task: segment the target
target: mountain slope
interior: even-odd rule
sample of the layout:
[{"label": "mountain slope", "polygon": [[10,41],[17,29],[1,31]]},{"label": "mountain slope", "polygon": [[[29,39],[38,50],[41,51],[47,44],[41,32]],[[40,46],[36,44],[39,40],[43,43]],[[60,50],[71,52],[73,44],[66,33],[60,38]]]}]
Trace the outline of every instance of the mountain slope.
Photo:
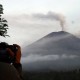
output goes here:
[{"label": "mountain slope", "polygon": [[44,37],[32,44],[28,46],[24,49],[24,53],[27,54],[40,54],[44,55],[47,54],[45,55],[56,54],[61,54],[59,55],[66,54],[79,54],[80,50],[80,39],[76,37],[69,33],[61,31],[62,32],[55,32],[51,33]]},{"label": "mountain slope", "polygon": [[25,55],[23,62],[24,62],[23,67],[25,69],[29,71],[31,70],[35,71],[35,70],[39,71],[40,69],[40,71],[49,70],[68,70],[73,69],[80,68],[80,39],[69,33],[67,32],[61,31],[59,32],[53,32],[45,36],[39,40],[30,45],[26,47],[25,47],[24,51]]}]

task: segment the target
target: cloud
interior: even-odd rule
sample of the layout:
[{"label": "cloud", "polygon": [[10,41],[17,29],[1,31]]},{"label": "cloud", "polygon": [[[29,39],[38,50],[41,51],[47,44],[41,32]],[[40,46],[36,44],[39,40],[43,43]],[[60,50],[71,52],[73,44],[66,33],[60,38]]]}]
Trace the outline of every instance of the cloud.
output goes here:
[{"label": "cloud", "polygon": [[59,56],[57,55],[46,55],[44,56],[35,54],[31,54],[26,57],[23,57],[22,59],[22,63],[25,63],[38,61],[42,61],[53,60],[51,59],[55,60],[59,59]]},{"label": "cloud", "polygon": [[23,64],[23,70],[31,71],[40,70],[47,70],[45,71],[50,70],[65,70],[63,69],[68,70],[74,69],[80,66],[80,61],[79,63],[80,59],[80,56],[76,55],[65,55],[67,54],[59,55],[54,55],[56,54],[50,55],[46,55],[42,56],[44,55],[35,54],[31,54],[26,57],[22,57],[21,63]]},{"label": "cloud", "polygon": [[54,12],[49,12],[46,14],[39,13],[33,14],[34,19],[35,18],[44,19],[56,20],[60,20],[62,18],[60,17],[64,17],[62,15]]},{"label": "cloud", "polygon": [[22,57],[22,63],[27,63],[39,61],[47,61],[54,60],[52,61],[61,60],[70,59],[74,59],[80,56],[74,55],[68,55],[64,54],[60,55],[41,55],[35,54],[31,54],[26,57]]}]

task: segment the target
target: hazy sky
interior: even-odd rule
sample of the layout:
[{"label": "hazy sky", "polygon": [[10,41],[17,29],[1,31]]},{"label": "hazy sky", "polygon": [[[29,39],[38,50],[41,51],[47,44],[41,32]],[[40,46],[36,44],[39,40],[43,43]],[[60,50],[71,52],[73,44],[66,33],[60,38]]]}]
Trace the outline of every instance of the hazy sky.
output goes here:
[{"label": "hazy sky", "polygon": [[80,32],[80,27],[79,29],[80,23],[79,25],[80,21],[80,13],[79,15],[80,11],[80,0],[0,0],[0,3],[3,4],[4,10],[4,14],[3,16],[8,20],[9,28],[8,34],[12,37],[8,38],[5,38],[1,37],[2,40],[0,41],[6,41],[10,43],[10,44],[17,43],[21,45],[27,45],[33,42],[50,33],[54,31],[60,31],[61,29],[60,25],[60,21],[66,21],[64,22],[65,24],[65,28],[67,28],[66,31],[73,32]]},{"label": "hazy sky", "polygon": [[28,13],[39,12],[46,13],[48,11],[52,11],[61,13],[66,14],[74,12],[75,11],[73,10],[78,11],[76,10],[80,8],[79,4],[80,0],[22,0],[24,1],[20,0],[13,0],[15,1],[7,0],[0,0],[1,3],[3,4],[6,11],[4,12],[9,13],[15,13],[13,12],[17,13],[21,12],[19,13]]}]

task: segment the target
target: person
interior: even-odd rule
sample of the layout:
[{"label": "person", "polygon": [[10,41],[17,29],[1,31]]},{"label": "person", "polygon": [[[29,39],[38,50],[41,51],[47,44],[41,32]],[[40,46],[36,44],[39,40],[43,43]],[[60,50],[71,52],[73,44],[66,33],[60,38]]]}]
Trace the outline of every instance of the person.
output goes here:
[{"label": "person", "polygon": [[[22,78],[22,65],[20,61],[21,59],[21,47],[19,45],[15,44],[14,44],[10,46],[5,42],[1,42],[0,45],[0,60],[1,62],[5,62],[10,64],[14,66],[19,74],[20,78]],[[15,51],[11,49],[14,48],[14,47],[18,49]],[[5,53],[7,56],[5,58]],[[2,52],[2,56],[1,54]],[[12,47],[12,48],[11,48],[11,47]]]},{"label": "person", "polygon": [[1,42],[0,45],[0,62],[2,62],[11,63],[11,59],[13,59],[14,55],[14,54],[11,50],[10,48],[7,48],[8,44],[4,42]]},{"label": "person", "polygon": [[17,70],[21,78],[22,78],[22,65],[20,61],[21,61],[21,47],[19,45],[15,44],[12,45],[16,47],[17,47],[17,51],[15,52],[16,56],[15,54],[15,59],[13,63],[14,66]]}]

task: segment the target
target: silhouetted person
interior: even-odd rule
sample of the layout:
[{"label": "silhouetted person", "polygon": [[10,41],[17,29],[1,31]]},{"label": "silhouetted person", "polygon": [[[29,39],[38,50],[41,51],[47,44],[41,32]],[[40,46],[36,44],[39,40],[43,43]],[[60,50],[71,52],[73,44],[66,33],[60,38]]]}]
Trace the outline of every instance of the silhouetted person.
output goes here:
[{"label": "silhouetted person", "polygon": [[14,57],[14,51],[13,53],[11,49],[7,47],[9,45],[7,43],[3,42],[1,42],[0,45],[0,62],[2,62],[11,63],[11,59],[15,58]]},{"label": "silhouetted person", "polygon": [[6,44],[8,43],[2,42],[0,44],[0,61],[3,62],[8,63],[14,66],[18,72],[21,78],[22,78],[22,66],[20,62],[21,58],[21,47],[19,45],[15,44],[11,45]]},{"label": "silhouetted person", "polygon": [[19,45],[15,44],[13,44],[16,48],[17,46],[17,51],[15,53],[15,59],[13,63],[14,66],[17,70],[21,78],[22,78],[22,66],[20,62],[21,58],[21,47]]}]

